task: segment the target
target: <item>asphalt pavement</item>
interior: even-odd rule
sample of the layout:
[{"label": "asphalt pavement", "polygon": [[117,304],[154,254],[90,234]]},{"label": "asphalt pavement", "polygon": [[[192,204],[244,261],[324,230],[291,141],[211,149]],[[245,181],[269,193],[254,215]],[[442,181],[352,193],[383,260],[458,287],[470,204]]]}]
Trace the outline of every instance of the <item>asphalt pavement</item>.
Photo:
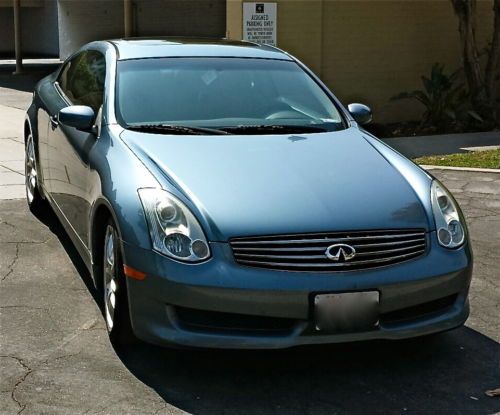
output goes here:
[{"label": "asphalt pavement", "polygon": [[[471,315],[465,327],[435,336],[395,342],[383,341],[272,351],[237,351],[171,350],[145,344],[116,349],[109,341],[97,298],[87,271],[64,231],[51,213],[36,218],[29,212],[23,199],[22,183],[5,184],[10,173],[22,176],[22,143],[18,121],[22,119],[22,112],[8,103],[0,88],[0,167],[0,195],[9,200],[0,200],[0,414],[167,414],[187,412],[197,414],[429,414],[500,414],[500,398],[487,397],[484,391],[500,387],[500,174],[432,170],[434,174],[448,186],[464,209],[469,224],[475,257],[475,267],[471,293]],[[29,97],[15,94],[9,102],[17,103]],[[7,197],[7,191],[18,192]]]},{"label": "asphalt pavement", "polygon": [[435,173],[452,189],[465,210],[472,235],[476,264],[471,292],[471,316],[465,327],[435,336],[396,342],[385,341],[303,348],[278,351],[225,351],[171,350],[145,344],[119,349],[110,344],[89,275],[65,233],[52,214],[37,218],[28,212],[25,200],[3,200],[0,205],[0,414],[165,414],[186,412],[196,414],[429,414],[493,414],[500,411],[500,398],[488,398],[484,391],[500,387],[500,276],[499,272],[500,254],[500,174]]}]

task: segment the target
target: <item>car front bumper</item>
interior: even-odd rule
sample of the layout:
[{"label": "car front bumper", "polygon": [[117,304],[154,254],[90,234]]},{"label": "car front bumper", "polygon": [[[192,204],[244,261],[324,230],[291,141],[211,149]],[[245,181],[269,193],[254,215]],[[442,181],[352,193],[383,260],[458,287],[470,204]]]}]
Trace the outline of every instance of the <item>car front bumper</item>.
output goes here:
[{"label": "car front bumper", "polygon": [[[218,348],[283,348],[301,345],[345,342],[374,339],[400,339],[419,336],[452,329],[463,324],[469,315],[468,293],[472,272],[472,254],[468,243],[457,250],[447,250],[438,245],[435,232],[429,234],[429,248],[425,256],[395,265],[362,271],[326,273],[289,272],[245,267],[235,263],[229,243],[211,243],[212,258],[202,264],[185,264],[174,261],[153,251],[141,249],[123,242],[124,263],[147,274],[143,281],[127,278],[129,306],[134,333],[142,340],[161,345],[177,344],[187,346]],[[314,295],[322,293],[355,292],[353,291],[378,291],[380,295],[380,317],[378,326],[366,331],[344,332],[330,332],[316,331],[313,308]]]}]

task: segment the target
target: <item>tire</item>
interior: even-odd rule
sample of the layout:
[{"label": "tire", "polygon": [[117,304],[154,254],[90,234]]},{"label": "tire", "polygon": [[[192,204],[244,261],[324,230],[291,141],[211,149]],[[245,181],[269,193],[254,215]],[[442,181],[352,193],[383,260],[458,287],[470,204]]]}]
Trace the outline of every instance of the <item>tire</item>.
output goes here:
[{"label": "tire", "polygon": [[46,212],[48,208],[48,202],[41,196],[38,169],[38,165],[36,157],[36,151],[34,139],[31,131],[26,140],[25,151],[25,180],[26,198],[30,211],[36,215]]},{"label": "tire", "polygon": [[133,334],[130,318],[128,303],[127,287],[123,270],[123,263],[117,230],[112,220],[109,220],[105,226],[103,247],[102,282],[103,306],[103,312],[108,332],[110,339],[113,344],[129,344],[137,342],[137,338]]}]

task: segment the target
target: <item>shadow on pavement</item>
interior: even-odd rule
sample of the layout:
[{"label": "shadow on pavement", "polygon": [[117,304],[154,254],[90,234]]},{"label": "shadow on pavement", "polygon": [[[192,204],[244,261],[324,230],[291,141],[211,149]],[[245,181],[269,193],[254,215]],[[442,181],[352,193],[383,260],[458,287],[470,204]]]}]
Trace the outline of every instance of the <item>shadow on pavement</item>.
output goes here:
[{"label": "shadow on pavement", "polygon": [[31,92],[34,90],[36,83],[44,77],[55,71],[59,65],[54,63],[45,63],[43,64],[35,64],[25,65],[25,72],[17,75],[12,75],[15,70],[15,65],[0,65],[0,87],[12,89],[20,91]]},{"label": "shadow on pavement", "polygon": [[101,299],[94,286],[92,278],[80,255],[52,209],[50,207],[42,212],[34,214],[35,217],[48,227],[53,234],[57,237],[85,285],[94,300],[100,307]]},{"label": "shadow on pavement", "polygon": [[[465,327],[439,335],[402,341],[378,341],[271,351],[178,350],[166,349],[143,343],[125,348],[115,347],[117,355],[134,376],[157,392],[168,403],[193,414],[220,414],[224,413],[259,414],[283,413],[288,414],[381,414],[428,413],[493,414],[500,410],[500,400],[484,396],[485,390],[499,387],[500,359],[500,344],[469,328]],[[53,212],[38,217],[57,236],[93,297],[99,303],[91,278],[84,264]]]},{"label": "shadow on pavement", "polygon": [[301,348],[281,351],[176,351],[145,345],[116,351],[124,364],[137,378],[151,387],[169,403],[194,414],[246,413],[264,414],[279,412],[290,414],[319,413],[376,414],[431,413],[490,414],[500,410],[500,401],[485,396],[483,391],[499,386],[499,344],[469,328],[462,328],[454,331],[431,337],[395,342],[374,342]]}]

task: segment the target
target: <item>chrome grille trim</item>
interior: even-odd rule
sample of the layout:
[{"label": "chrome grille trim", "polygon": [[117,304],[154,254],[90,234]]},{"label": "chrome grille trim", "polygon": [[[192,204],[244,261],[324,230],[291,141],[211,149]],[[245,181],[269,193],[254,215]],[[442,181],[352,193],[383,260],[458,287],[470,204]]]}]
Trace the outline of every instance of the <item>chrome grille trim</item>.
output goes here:
[{"label": "chrome grille trim", "polygon": [[381,255],[389,253],[399,252],[411,250],[415,250],[419,248],[425,250],[425,245],[424,243],[420,243],[420,244],[407,247],[399,248],[383,251],[375,251],[363,252],[359,252],[355,255],[358,257],[361,257],[369,255]]},{"label": "chrome grille trim", "polygon": [[[341,232],[322,234],[285,235],[243,238],[237,238],[230,240],[235,260],[239,264],[252,267],[295,271],[330,272],[359,270],[391,265],[416,258],[424,254],[427,248],[427,236],[424,230],[417,229],[403,230]],[[335,262],[328,259],[325,254],[327,247],[337,243],[347,243],[356,250],[356,255],[351,261]]]},{"label": "chrome grille trim", "polygon": [[[295,248],[297,247],[289,248],[271,248],[265,247],[253,248],[242,248],[234,247],[233,250],[243,249],[246,251],[250,251],[257,252],[261,251],[265,252],[269,251],[274,252],[284,251],[289,252],[296,252],[313,251],[324,252],[327,247],[321,246],[316,246],[312,247],[305,247]],[[363,245],[355,244],[350,244],[355,247],[378,247],[399,245],[403,243],[400,241],[396,242],[392,242],[375,244],[361,244]],[[422,243],[422,239],[414,239],[412,240],[404,241],[404,243]]]},{"label": "chrome grille trim", "polygon": [[377,239],[385,239],[400,238],[414,236],[421,236],[421,234],[415,233],[405,235],[379,235],[371,237],[370,236],[354,237],[332,238],[310,239],[273,240],[275,239],[265,240],[261,240],[257,241],[251,240],[245,241],[235,240],[231,241],[231,245],[252,244],[286,244],[305,243],[303,242],[312,243],[319,243],[323,242],[338,243],[347,242],[355,240]]},{"label": "chrome grille trim", "polygon": [[[403,255],[396,256],[380,259],[368,260],[352,262],[341,263],[323,264],[308,264],[308,266],[325,268],[328,267],[337,267],[352,266],[362,264],[372,263],[377,262],[377,263],[390,261],[396,259],[405,258],[415,254],[407,254]],[[240,262],[259,264],[266,264],[279,266],[294,267],[302,267],[304,264],[296,263],[281,263],[269,262],[251,261],[245,260]],[[423,250],[418,252],[423,254]]]},{"label": "chrome grille trim", "polygon": [[[273,255],[258,254],[238,253],[234,253],[235,257],[241,257],[264,258],[289,259],[322,259],[326,258],[324,254],[318,255]],[[425,244],[420,244],[407,247],[394,249],[383,251],[378,251],[358,252],[355,257],[359,257],[373,255],[381,255],[390,253],[399,252],[411,249],[415,250],[415,248],[421,248],[425,250]],[[322,248],[322,252],[324,252],[326,248]]]}]

